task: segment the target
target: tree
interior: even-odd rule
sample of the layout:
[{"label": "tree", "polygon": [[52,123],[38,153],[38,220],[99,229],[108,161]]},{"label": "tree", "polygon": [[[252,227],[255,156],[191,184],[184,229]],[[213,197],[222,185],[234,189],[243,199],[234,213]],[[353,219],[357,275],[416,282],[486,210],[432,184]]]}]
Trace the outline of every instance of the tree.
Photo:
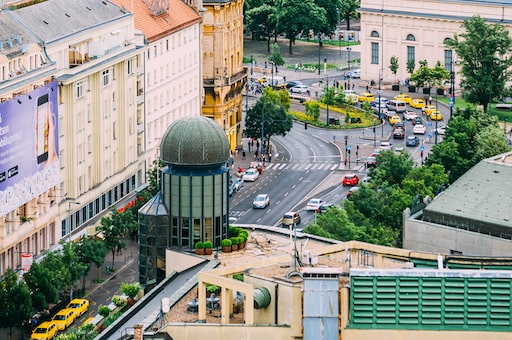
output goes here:
[{"label": "tree", "polygon": [[33,263],[29,271],[24,274],[24,279],[32,294],[32,305],[35,311],[41,311],[48,308],[48,303],[56,303],[58,296],[58,290],[52,282],[52,278],[53,276],[49,268],[42,263]]},{"label": "tree", "polygon": [[276,29],[276,23],[275,19],[276,7],[274,6],[273,1],[270,3],[263,3],[253,7],[249,7],[251,8],[245,12],[245,17],[247,29],[252,32],[252,39],[267,39],[267,48],[270,53],[270,37]]},{"label": "tree", "polygon": [[285,107],[281,103],[281,99],[276,99],[279,95],[276,96],[276,92],[270,88],[265,88],[263,94],[252,108],[247,111],[246,119],[245,123],[247,135],[250,137],[257,138],[261,137],[263,124],[263,132],[267,150],[272,136],[277,135],[285,136],[290,131],[293,122],[291,117],[286,111]]},{"label": "tree", "polygon": [[397,79],[396,75],[399,68],[398,59],[399,58],[394,55],[390,57],[390,63],[389,68],[393,74],[395,79],[395,83],[397,80]]},{"label": "tree", "polygon": [[271,46],[271,55],[270,60],[276,65],[280,66],[285,64],[285,62],[283,58],[282,57],[279,45],[277,43],[273,43]]},{"label": "tree", "polygon": [[83,237],[80,242],[79,247],[80,260],[86,263],[95,264],[97,271],[97,279],[99,279],[100,268],[103,264],[108,250],[103,242],[94,238],[89,238]]},{"label": "tree", "polygon": [[148,171],[148,177],[149,185],[148,189],[151,195],[152,196],[153,196],[158,192],[160,191],[160,177],[161,169],[164,165],[164,164],[159,158],[158,160],[154,160],[152,166]]},{"label": "tree", "polygon": [[378,166],[371,172],[372,182],[378,185],[385,183],[389,185],[401,184],[402,182],[407,176],[412,169],[414,164],[412,157],[409,153],[397,154],[392,151],[384,151],[379,154],[378,161]]},{"label": "tree", "polygon": [[505,90],[505,85],[511,74],[512,60],[510,56],[512,45],[512,40],[507,28],[500,24],[486,24],[484,19],[478,16],[474,16],[471,20],[464,20],[462,26],[465,30],[465,33],[455,34],[453,39],[446,40],[446,45],[455,50],[459,59],[458,62],[461,66],[461,86],[464,91],[464,96],[467,101],[483,106],[484,112],[487,112],[487,105],[493,97],[501,96]]},{"label": "tree", "polygon": [[119,212],[116,210],[112,210],[109,216],[102,217],[100,221],[99,231],[102,233],[104,241],[106,248],[111,250],[112,256],[112,269],[114,269],[114,263],[116,251],[118,247],[123,245],[123,241],[122,239],[126,234],[128,230],[127,226],[124,223],[125,216],[132,213],[126,212]]},{"label": "tree", "polygon": [[346,0],[341,2],[341,7],[340,5],[341,12],[341,16],[346,19],[347,25],[347,30],[350,30],[350,19],[353,18],[358,18],[360,14],[356,11],[360,6],[360,0]]},{"label": "tree", "polygon": [[[63,243],[62,260],[64,265],[69,269],[70,275],[70,279],[68,283],[70,290],[70,299],[72,295],[72,290],[76,281],[83,277],[85,282],[85,276],[89,269],[89,264],[81,261],[79,254],[79,245],[68,241],[67,243]],[[82,288],[86,288],[83,285]]]},{"label": "tree", "polygon": [[289,53],[292,54],[292,47],[298,35],[313,29],[317,32],[321,32],[326,25],[326,11],[315,3],[314,0],[282,0],[281,4],[278,8],[276,15],[277,19],[277,32],[283,32],[289,40]]},{"label": "tree", "polygon": [[25,282],[25,281],[19,279],[18,273],[14,272],[12,269],[8,268],[0,285],[0,327],[5,328],[9,328],[12,332],[12,326],[22,328],[24,321],[28,320],[32,314],[31,297],[30,291]]},{"label": "tree", "polygon": [[443,67],[439,61],[436,64],[434,68],[429,68],[426,60],[419,61],[420,68],[411,75],[410,80],[416,83],[417,86],[427,88],[429,96],[432,87],[443,85],[444,81],[450,79],[450,73]]}]

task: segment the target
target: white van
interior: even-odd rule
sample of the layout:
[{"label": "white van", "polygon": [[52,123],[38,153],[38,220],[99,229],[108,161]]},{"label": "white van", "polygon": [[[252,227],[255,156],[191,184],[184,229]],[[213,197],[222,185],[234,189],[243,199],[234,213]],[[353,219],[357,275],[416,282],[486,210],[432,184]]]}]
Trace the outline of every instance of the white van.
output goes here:
[{"label": "white van", "polygon": [[398,100],[390,100],[387,105],[388,110],[398,112],[396,113],[401,113],[406,111],[406,104],[404,101]]},{"label": "white van", "polygon": [[345,90],[343,91],[346,101],[350,104],[357,104],[358,102],[358,95],[352,90]]}]

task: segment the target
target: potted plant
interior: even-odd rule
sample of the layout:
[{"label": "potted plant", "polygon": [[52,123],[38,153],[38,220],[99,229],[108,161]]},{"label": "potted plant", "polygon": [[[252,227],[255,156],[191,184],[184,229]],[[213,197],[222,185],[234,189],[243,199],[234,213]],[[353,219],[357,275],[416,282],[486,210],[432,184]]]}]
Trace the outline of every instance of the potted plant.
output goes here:
[{"label": "potted plant", "polygon": [[199,241],[195,243],[195,253],[199,255],[204,255],[205,251],[204,253],[204,247],[203,242]]},{"label": "potted plant", "polygon": [[206,255],[211,255],[213,252],[213,246],[211,241],[208,240],[204,242],[204,251]]},{"label": "potted plant", "polygon": [[234,251],[238,250],[238,248],[239,240],[237,236],[234,236],[230,238],[230,239],[232,243],[232,250]]},{"label": "potted plant", "polygon": [[409,93],[413,93],[416,92],[416,86],[411,84],[410,81],[410,77],[413,72],[414,74],[415,64],[415,59],[411,59],[409,60],[408,60],[406,68],[409,75],[409,81],[408,87]]},{"label": "potted plant", "polygon": [[222,251],[225,252],[231,252],[232,250],[232,241],[229,239],[223,239],[221,242]]},{"label": "potted plant", "polygon": [[390,63],[389,67],[395,78],[395,81],[396,83],[392,85],[392,90],[395,91],[399,91],[400,88],[399,81],[396,77],[397,72],[399,68],[398,61],[398,56],[397,58],[394,54],[390,59]]},{"label": "potted plant", "polygon": [[120,289],[121,287],[121,292],[127,296],[128,296],[127,305],[132,306],[135,302],[135,298],[139,293],[141,288],[140,284],[135,282],[136,283],[122,283]]}]

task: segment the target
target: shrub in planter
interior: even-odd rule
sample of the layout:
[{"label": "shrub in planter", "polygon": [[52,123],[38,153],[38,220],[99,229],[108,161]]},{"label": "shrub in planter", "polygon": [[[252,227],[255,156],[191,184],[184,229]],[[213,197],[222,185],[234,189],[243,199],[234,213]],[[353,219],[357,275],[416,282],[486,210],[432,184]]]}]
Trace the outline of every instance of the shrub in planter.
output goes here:
[{"label": "shrub in planter", "polygon": [[232,250],[238,250],[239,241],[238,237],[234,236],[236,237],[231,237],[230,239],[232,243]]},{"label": "shrub in planter", "polygon": [[416,87],[412,85],[411,84],[408,88],[410,93],[415,93],[416,91]]},{"label": "shrub in planter", "polygon": [[208,240],[204,242],[204,247],[206,256],[207,255],[211,255],[213,252],[213,245],[211,241]]},{"label": "shrub in planter", "polygon": [[200,255],[204,255],[204,246],[203,242],[199,241],[195,243],[195,250],[196,254]]},{"label": "shrub in planter", "polygon": [[104,318],[108,316],[110,313],[110,308],[107,306],[106,306],[103,305],[98,308],[98,314],[104,317]]},{"label": "shrub in planter", "polygon": [[125,297],[118,295],[114,295],[112,298],[112,302],[118,307],[122,307],[126,305],[127,303],[127,299]]},{"label": "shrub in planter", "polygon": [[392,85],[392,91],[399,91],[400,86],[396,84],[394,85]]},{"label": "shrub in planter", "polygon": [[232,248],[232,241],[229,239],[223,239],[221,242],[222,251],[225,252],[231,252]]},{"label": "shrub in planter", "polygon": [[239,249],[243,249],[245,247],[245,243],[246,241],[244,237],[240,236],[236,237],[238,238],[238,247]]},{"label": "shrub in planter", "polygon": [[121,292],[127,296],[128,296],[128,300],[127,302],[129,306],[133,305],[135,301],[134,300],[141,288],[140,284],[138,283],[122,283],[121,286]]}]

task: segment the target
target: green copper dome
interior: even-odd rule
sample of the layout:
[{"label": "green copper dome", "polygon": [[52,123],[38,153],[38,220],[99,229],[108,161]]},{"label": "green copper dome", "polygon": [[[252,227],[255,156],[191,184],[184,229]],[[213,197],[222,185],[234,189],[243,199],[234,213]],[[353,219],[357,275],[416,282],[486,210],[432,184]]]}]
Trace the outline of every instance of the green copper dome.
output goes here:
[{"label": "green copper dome", "polygon": [[178,165],[220,165],[226,163],[230,156],[230,151],[229,142],[222,128],[213,120],[209,118],[201,116],[194,116],[180,119],[171,124],[164,135],[161,144],[161,158],[164,163]]}]

